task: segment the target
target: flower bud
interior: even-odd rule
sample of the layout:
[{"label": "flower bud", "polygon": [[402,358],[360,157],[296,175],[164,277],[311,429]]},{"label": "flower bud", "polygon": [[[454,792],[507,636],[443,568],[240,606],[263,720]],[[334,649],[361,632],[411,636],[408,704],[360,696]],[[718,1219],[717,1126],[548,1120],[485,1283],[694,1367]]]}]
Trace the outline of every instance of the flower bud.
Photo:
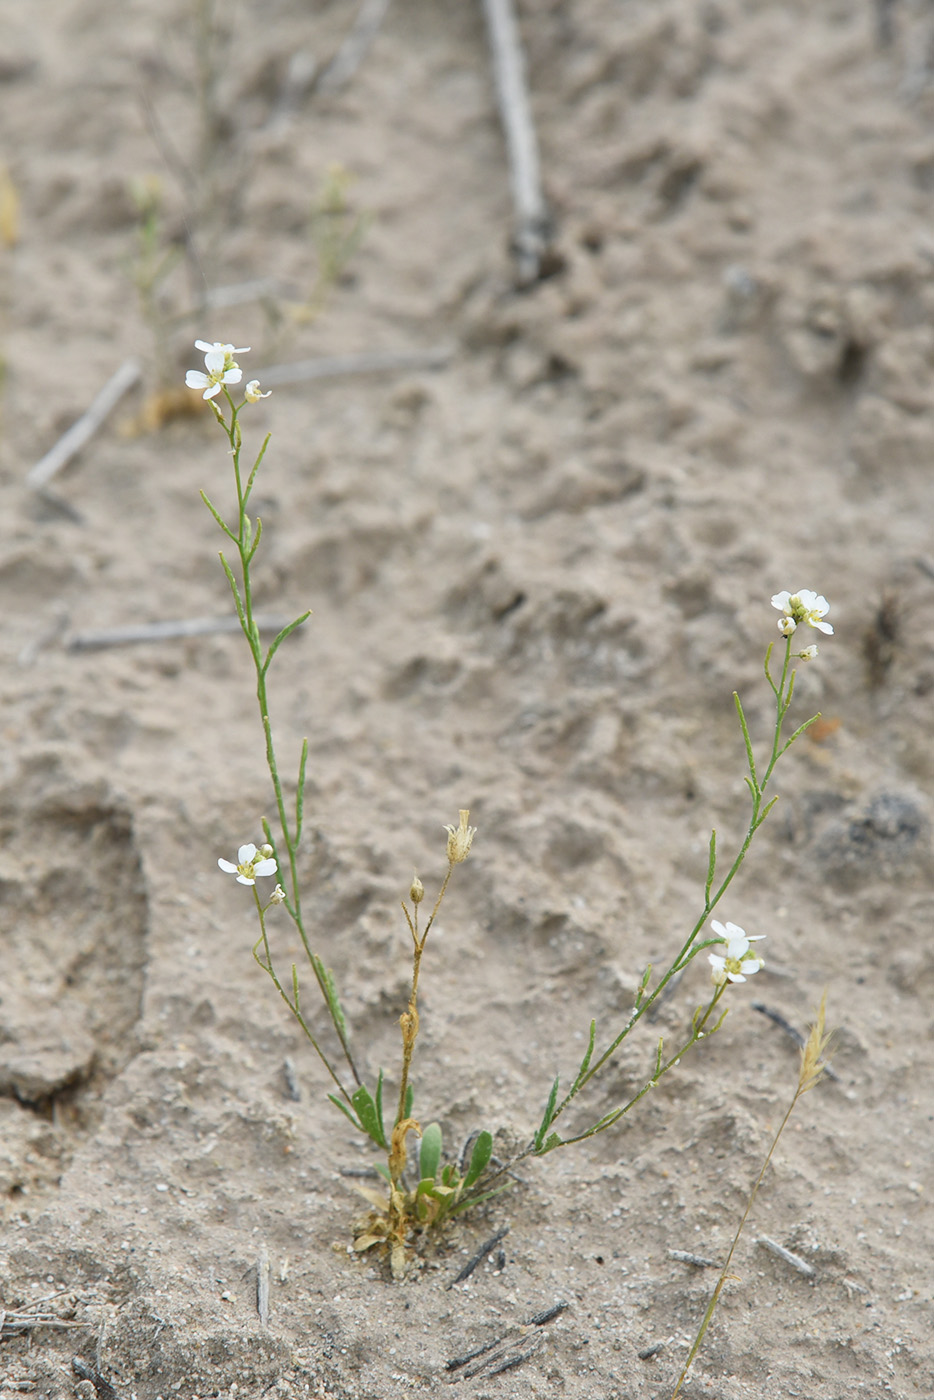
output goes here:
[{"label": "flower bud", "polygon": [[273,847],[267,843],[262,846],[259,853],[265,859],[273,858],[274,852]]},{"label": "flower bud", "polygon": [[409,893],[411,901],[417,906],[423,900],[425,892],[424,887],[416,873],[413,878]]}]

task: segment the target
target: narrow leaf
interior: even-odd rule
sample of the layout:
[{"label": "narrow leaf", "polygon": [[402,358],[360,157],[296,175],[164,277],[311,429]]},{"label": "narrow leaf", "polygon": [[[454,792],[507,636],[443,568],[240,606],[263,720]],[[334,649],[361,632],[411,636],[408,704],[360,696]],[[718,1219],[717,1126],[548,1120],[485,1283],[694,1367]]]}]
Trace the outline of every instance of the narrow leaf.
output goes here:
[{"label": "narrow leaf", "polygon": [[265,674],[275,653],[286,638],[306,621],[311,614],[310,609],[292,622],[286,625],[277,635],[269,646],[262,667],[263,674]]},{"label": "narrow leaf", "polygon": [[325,987],[328,1007],[333,1021],[338,1030],[342,1040],[347,1041],[347,1027],[343,1011],[339,1001],[333,973],[330,969],[325,969],[324,974]]},{"label": "narrow leaf", "polygon": [[595,1019],[592,1019],[590,1026],[589,1039],[588,1046],[580,1066],[577,1077],[574,1084],[574,1090],[579,1087],[589,1067],[593,1053],[595,1043],[596,1027]]},{"label": "narrow leaf", "polygon": [[377,1088],[375,1101],[376,1105],[377,1115],[381,1132],[385,1139],[385,1128],[384,1123],[382,1097],[384,1074],[381,1068],[378,1074]]},{"label": "narrow leaf", "polygon": [[301,839],[304,807],[305,783],[306,768],[308,753],[308,741],[306,737],[303,742],[299,766],[296,794],[296,824],[295,841],[296,847]]},{"label": "narrow leaf", "polygon": [[349,1120],[358,1131],[366,1131],[362,1125],[343,1101],[334,1094],[328,1094],[329,1099]]},{"label": "narrow leaf", "polygon": [[556,1076],[552,1086],[544,1114],[535,1136],[535,1145],[536,1151],[540,1150],[544,1136],[552,1122],[559,1088],[559,1076]]},{"label": "narrow leaf", "polygon": [[404,1107],[403,1118],[411,1117],[414,1098],[414,1085],[410,1082],[407,1087]]},{"label": "narrow leaf", "polygon": [[493,1140],[491,1134],[485,1130],[478,1135],[473,1148],[469,1165],[463,1180],[463,1189],[468,1189],[482,1174],[489,1162],[492,1155]]},{"label": "narrow leaf", "polygon": [[360,1120],[363,1129],[378,1146],[388,1151],[388,1144],[381,1124],[375,1101],[369,1091],[364,1085],[360,1085],[353,1094],[351,1100]]}]

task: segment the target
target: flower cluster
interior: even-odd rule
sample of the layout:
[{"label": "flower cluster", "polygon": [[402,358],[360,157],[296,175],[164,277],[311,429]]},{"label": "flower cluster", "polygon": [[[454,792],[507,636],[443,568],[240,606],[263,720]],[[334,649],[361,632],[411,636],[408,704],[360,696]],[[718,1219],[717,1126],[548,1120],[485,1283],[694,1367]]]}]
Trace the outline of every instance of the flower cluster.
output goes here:
[{"label": "flower cluster", "polygon": [[[237,855],[237,865],[222,858],[218,858],[218,864],[222,871],[236,875],[238,883],[246,885],[255,885],[255,879],[274,875],[278,869],[276,860],[272,856],[272,846],[265,845],[259,850],[250,842],[239,847]],[[279,902],[274,896],[275,902]]]},{"label": "flower cluster", "polygon": [[711,952],[708,957],[713,970],[712,977],[714,984],[720,986],[727,982],[738,983],[744,982],[747,977],[759,971],[763,964],[763,960],[750,953],[751,942],[762,940],[766,935],[747,936],[744,929],[728,921],[725,925],[714,919],[711,924],[721,943],[727,946],[724,954]]},{"label": "flower cluster", "polygon": [[[830,607],[826,599],[810,590],[801,590],[793,594],[783,591],[773,596],[770,603],[783,614],[777,625],[783,636],[790,637],[800,623],[805,623],[827,635],[833,635],[833,627],[823,620]],[[810,659],[817,653],[808,648],[809,655],[802,659]]]},{"label": "flower cluster", "polygon": [[[190,388],[203,390],[202,396],[205,400],[215,397],[220,391],[223,385],[239,383],[242,377],[242,371],[233,357],[237,354],[249,352],[249,347],[235,347],[230,344],[197,340],[194,346],[203,352],[206,372],[195,370],[189,370],[186,375],[186,385]],[[249,388],[254,384],[258,390],[258,382],[254,381]]]}]

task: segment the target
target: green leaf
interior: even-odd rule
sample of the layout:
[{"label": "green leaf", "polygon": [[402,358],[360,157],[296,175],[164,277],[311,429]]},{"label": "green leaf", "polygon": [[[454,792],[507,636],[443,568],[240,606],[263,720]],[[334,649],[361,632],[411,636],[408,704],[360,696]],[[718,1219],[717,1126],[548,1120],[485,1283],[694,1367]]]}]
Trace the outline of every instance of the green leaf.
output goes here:
[{"label": "green leaf", "polygon": [[495,1197],[509,1189],[512,1183],[508,1182],[474,1197],[460,1201],[451,1208],[449,1212],[451,1216],[457,1215]]},{"label": "green leaf", "polygon": [[412,1116],[412,1111],[414,1099],[414,1085],[410,1082],[407,1087],[403,1114],[403,1118],[408,1118]]},{"label": "green leaf", "polygon": [[262,668],[263,675],[267,672],[272,659],[282,642],[306,621],[311,614],[310,609],[299,617],[284,627],[277,635],[269,647]]},{"label": "green leaf", "polygon": [[559,1088],[559,1076],[556,1076],[552,1086],[546,1108],[540,1125],[535,1135],[535,1146],[536,1152],[540,1149],[544,1135],[552,1122]]},{"label": "green leaf", "polygon": [[299,766],[296,793],[296,818],[295,841],[296,847],[301,837],[303,818],[307,759],[308,755],[308,741],[306,737],[303,742]]},{"label": "green leaf", "polygon": [[[333,973],[330,969],[324,969],[324,983],[328,1007],[333,1021],[343,1041],[347,1040],[347,1028],[344,1014],[339,1001]],[[378,1085],[378,1095],[380,1090]]]},{"label": "green leaf", "polygon": [[385,1135],[376,1103],[369,1091],[364,1085],[360,1085],[352,1095],[352,1103],[358,1115],[362,1128],[376,1144],[385,1150],[389,1150]]},{"label": "green leaf", "polygon": [[575,1090],[579,1087],[589,1067],[593,1053],[595,1043],[596,1025],[595,1019],[590,1023],[589,1042],[574,1084]]},{"label": "green leaf", "polygon": [[434,1122],[427,1125],[423,1131],[420,1145],[419,1164],[420,1177],[423,1182],[428,1179],[434,1182],[438,1175],[441,1160],[442,1146],[442,1132],[438,1123]]},{"label": "green leaf", "polygon": [[492,1153],[493,1142],[492,1135],[485,1130],[480,1132],[474,1144],[469,1165],[463,1180],[464,1189],[468,1189],[481,1175],[489,1163]]},{"label": "green leaf", "polygon": [[348,1107],[340,1098],[333,1094],[329,1094],[328,1097],[333,1104],[346,1116],[358,1131],[366,1131],[362,1123],[358,1121]]},{"label": "green leaf", "polygon": [[385,1140],[385,1131],[382,1100],[383,1080],[384,1076],[381,1068],[378,1075],[376,1095],[376,1105],[377,1115],[381,1131]]},{"label": "green leaf", "polygon": [[541,1144],[536,1143],[536,1155],[542,1155],[563,1144],[558,1133],[553,1133]]}]

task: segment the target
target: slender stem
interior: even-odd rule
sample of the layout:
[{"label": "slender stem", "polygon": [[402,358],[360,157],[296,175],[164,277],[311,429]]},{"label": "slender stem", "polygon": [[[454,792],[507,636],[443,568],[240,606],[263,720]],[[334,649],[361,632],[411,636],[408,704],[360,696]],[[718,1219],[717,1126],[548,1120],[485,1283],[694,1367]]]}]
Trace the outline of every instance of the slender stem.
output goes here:
[{"label": "slender stem", "polygon": [[[332,1009],[332,996],[320,958],[314,952],[302,919],[300,887],[297,866],[298,836],[298,802],[296,809],[296,832],[292,833],[279,772],[269,712],[266,683],[267,664],[263,657],[259,631],[254,618],[251,564],[261,532],[261,522],[257,519],[255,533],[247,511],[250,496],[269,441],[268,434],[244,485],[241,464],[242,438],[239,423],[239,410],[225,384],[222,390],[231,411],[229,422],[212,400],[216,416],[230,443],[237,499],[238,526],[236,536],[219,521],[236,544],[240,560],[240,590],[225,560],[224,565],[237,607],[242,629],[252,655],[256,676],[256,695],[264,732],[267,765],[273,786],[278,819],[287,855],[289,888],[286,908],[300,936],[304,950],[330,1014],[346,1062],[357,1086],[362,1082],[351,1051],[345,1030]],[[298,1009],[289,1001],[274,971],[270,952],[266,943],[267,962],[266,970],[316,1048],[321,1053]],[[280,871],[282,864],[278,843],[270,839]],[[300,773],[303,779],[306,753],[304,746]],[[336,1077],[330,1064],[325,1060],[332,1077]],[[338,1080],[343,1096],[348,1097]]]},{"label": "slender stem", "polygon": [[403,1051],[402,1067],[396,1123],[401,1123],[405,1115],[405,1107],[408,1090],[410,1068],[418,1031],[417,995],[421,961],[430,930],[443,900],[454,868],[454,863],[449,861],[449,866],[423,933],[419,936],[418,922],[419,910],[418,904],[414,904],[414,913],[411,917],[406,908],[405,912],[413,940],[413,968],[411,988],[407,1010],[400,1019],[402,1031]]},{"label": "slender stem", "polygon": [[743,737],[749,771],[746,779],[751,801],[751,812],[746,832],[738,851],[726,874],[714,890],[716,847],[715,834],[711,839],[704,903],[701,913],[668,970],[660,979],[648,997],[640,998],[627,1023],[607,1048],[574,1083],[554,1113],[551,1122],[555,1122],[580,1092],[613,1056],[622,1042],[653,1005],[674,976],[681,972],[706,944],[697,944],[697,939],[706,922],[725,894],[742,865],[753,839],[777,800],[765,801],[765,791],[778,761],[789,745],[808,725],[802,726],[782,748],[781,741],[783,724],[789,708],[794,685],[794,670],[789,678],[791,639],[787,637],[780,681],[774,683],[769,668],[771,646],[766,654],[765,673],[775,697],[775,723],[770,758],[760,781],[748,726],[739,696],[734,692],[734,700]]},{"label": "slender stem", "polygon": [[[269,976],[280,995],[317,1053],[343,1098],[352,1108],[352,1101],[340,1078],[306,1021],[299,1005],[296,988],[294,999],[290,998],[280,981],[273,965],[266,927],[265,915],[269,905],[263,906],[254,884],[253,891],[261,928],[261,936],[253,948],[253,955],[258,964]],[[262,945],[265,961],[259,956],[258,949]]]},{"label": "slender stem", "polygon": [[803,1091],[800,1083],[773,1139],[755,1183],[750,1194],[701,1325],[671,1399],[676,1400],[693,1362],[700,1348],[717,1306],[727,1278],[732,1259],[770,1162],[780,1139]]}]

